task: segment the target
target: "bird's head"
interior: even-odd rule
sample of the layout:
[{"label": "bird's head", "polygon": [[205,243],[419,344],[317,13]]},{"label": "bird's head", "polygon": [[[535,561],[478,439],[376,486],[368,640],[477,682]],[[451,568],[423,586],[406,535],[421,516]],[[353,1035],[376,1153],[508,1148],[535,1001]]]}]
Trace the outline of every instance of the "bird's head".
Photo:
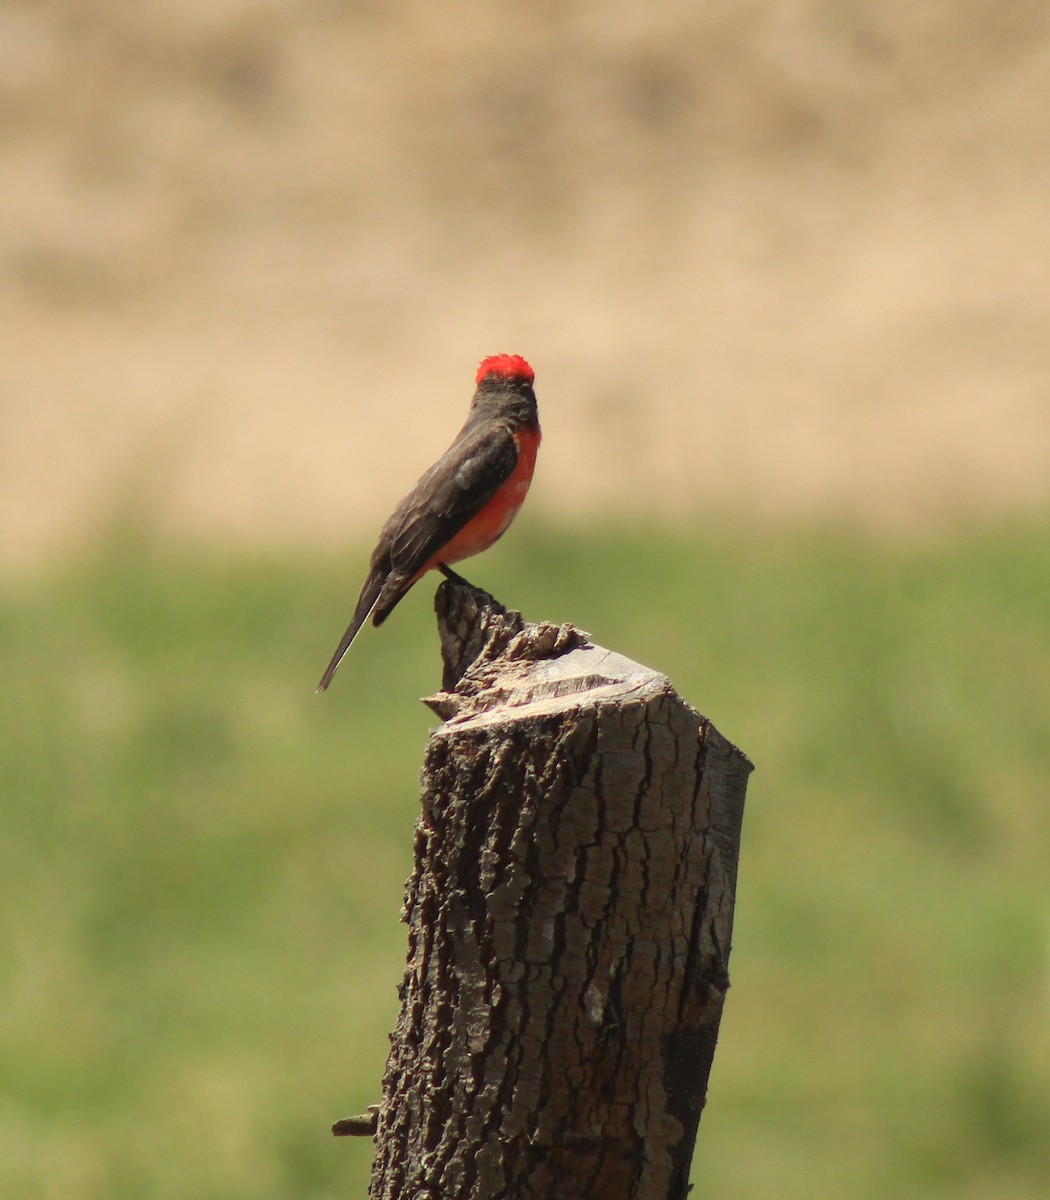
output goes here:
[{"label": "bird's head", "polygon": [[472,419],[495,417],[509,421],[514,425],[539,426],[535,393],[533,389],[534,373],[527,361],[519,355],[500,354],[485,358],[480,364],[476,376],[477,387],[472,406]]}]

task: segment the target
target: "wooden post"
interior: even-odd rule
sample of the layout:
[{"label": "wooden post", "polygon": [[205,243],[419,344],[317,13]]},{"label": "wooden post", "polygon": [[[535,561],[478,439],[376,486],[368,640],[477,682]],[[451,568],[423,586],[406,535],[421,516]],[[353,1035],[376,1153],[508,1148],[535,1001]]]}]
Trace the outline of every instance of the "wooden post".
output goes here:
[{"label": "wooden post", "polygon": [[710,1071],[728,975],[740,828],[750,761],[675,693],[667,678],[596,645],[572,626],[529,625],[468,584],[442,583],[436,601],[445,667],[442,692],[426,701],[445,719],[427,745],[414,871],[407,887],[408,962],[375,1127],[376,1151],[370,1192],[371,1200],[682,1200]]}]

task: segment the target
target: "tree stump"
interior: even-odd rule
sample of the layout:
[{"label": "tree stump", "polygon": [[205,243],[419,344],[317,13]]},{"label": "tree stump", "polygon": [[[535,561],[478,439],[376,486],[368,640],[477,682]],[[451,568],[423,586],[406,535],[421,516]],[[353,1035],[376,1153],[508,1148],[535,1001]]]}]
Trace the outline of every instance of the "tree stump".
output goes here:
[{"label": "tree stump", "polygon": [[677,695],[665,677],[596,645],[573,626],[530,625],[463,581],[442,583],[436,601],[444,662],[443,690],[426,702],[445,720],[427,744],[415,863],[402,913],[409,930],[408,960],[376,1124],[371,1200],[682,1200],[688,1189],[688,1172],[726,994],[741,820],[750,761]]}]

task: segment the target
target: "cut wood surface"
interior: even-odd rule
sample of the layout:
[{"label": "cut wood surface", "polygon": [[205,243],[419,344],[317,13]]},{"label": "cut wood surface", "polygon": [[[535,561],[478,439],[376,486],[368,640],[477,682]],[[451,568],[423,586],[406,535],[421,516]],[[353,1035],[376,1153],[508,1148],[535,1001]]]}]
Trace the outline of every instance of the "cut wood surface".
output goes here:
[{"label": "cut wood surface", "polygon": [[404,915],[409,931],[408,961],[378,1116],[372,1200],[677,1199],[684,1196],[726,989],[743,799],[751,763],[676,693],[666,677],[598,646],[571,625],[531,624],[470,586],[448,581],[438,590],[437,607],[445,666],[442,691],[427,701],[444,719],[427,746],[414,872],[408,883]]}]

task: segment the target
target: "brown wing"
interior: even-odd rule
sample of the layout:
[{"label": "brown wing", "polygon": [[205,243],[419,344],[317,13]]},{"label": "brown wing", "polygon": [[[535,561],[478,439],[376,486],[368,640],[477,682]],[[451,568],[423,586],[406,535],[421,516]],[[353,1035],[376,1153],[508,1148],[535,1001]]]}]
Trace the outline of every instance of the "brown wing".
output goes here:
[{"label": "brown wing", "polygon": [[373,559],[373,567],[381,556],[389,565],[388,574],[371,618],[376,626],[382,623],[415,580],[419,571],[477,514],[512,474],[517,461],[517,446],[509,429],[501,423],[483,422],[471,431],[468,426],[441,459],[424,475],[386,523]]},{"label": "brown wing", "polygon": [[461,530],[511,475],[517,462],[517,446],[507,426],[484,420],[475,427],[465,426],[451,447],[403,499],[382,530],[352,618],[318,685],[318,692],[326,689],[355,637],[369,616],[378,627],[407,592],[426,563]]}]

